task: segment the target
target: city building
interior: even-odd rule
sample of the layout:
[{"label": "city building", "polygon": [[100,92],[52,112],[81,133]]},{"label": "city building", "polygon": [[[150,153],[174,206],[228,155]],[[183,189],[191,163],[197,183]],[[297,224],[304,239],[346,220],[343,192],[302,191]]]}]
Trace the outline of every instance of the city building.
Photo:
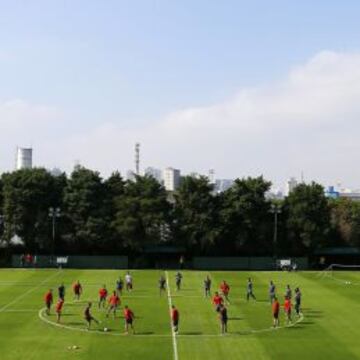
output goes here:
[{"label": "city building", "polygon": [[16,170],[25,169],[31,169],[32,167],[32,152],[33,152],[32,148],[22,148],[18,147],[17,149],[16,158]]},{"label": "city building", "polygon": [[179,185],[180,183],[180,170],[169,167],[164,170],[163,175],[164,186],[167,191],[175,191]]},{"label": "city building", "polygon": [[216,179],[215,181],[214,190],[216,193],[220,193],[225,191],[229,189],[234,183],[234,180],[230,179]]},{"label": "city building", "polygon": [[292,177],[287,181],[286,186],[286,188],[285,192],[287,196],[288,195],[295,189],[298,184],[298,183],[296,179],[297,178]]},{"label": "city building", "polygon": [[152,167],[147,167],[145,170],[145,175],[150,176],[151,176],[156,179],[159,183],[162,183],[162,171],[159,169]]}]

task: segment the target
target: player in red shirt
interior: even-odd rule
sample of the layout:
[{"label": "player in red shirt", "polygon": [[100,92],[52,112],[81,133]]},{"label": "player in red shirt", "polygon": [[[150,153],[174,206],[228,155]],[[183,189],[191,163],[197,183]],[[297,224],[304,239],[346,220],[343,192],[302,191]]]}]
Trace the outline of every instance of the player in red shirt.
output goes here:
[{"label": "player in red shirt", "polygon": [[59,323],[61,318],[62,310],[64,302],[64,300],[63,299],[59,299],[55,307],[55,310],[57,314],[57,322]]},{"label": "player in red shirt", "polygon": [[179,318],[179,312],[177,308],[173,305],[172,306],[171,313],[171,317],[173,329],[175,334],[178,334]]},{"label": "player in red shirt", "polygon": [[223,305],[224,301],[222,297],[220,296],[218,292],[215,292],[214,296],[212,300],[212,302],[215,307],[216,312],[219,312],[221,305]]},{"label": "player in red shirt", "polygon": [[230,287],[224,279],[223,281],[220,285],[220,288],[221,292],[223,295],[227,303],[230,304],[230,302],[228,296],[230,291]]},{"label": "player in red shirt", "polygon": [[73,284],[73,286],[74,296],[76,300],[80,300],[80,297],[82,293],[82,287],[79,281],[77,281],[77,282]]},{"label": "player in red shirt", "polygon": [[291,314],[291,310],[292,308],[291,299],[287,296],[286,295],[284,305],[284,309],[287,321],[287,325],[288,324],[292,322]]},{"label": "player in red shirt", "polygon": [[279,321],[279,317],[280,305],[278,300],[275,296],[273,299],[272,305],[273,323],[273,327],[275,328],[280,325]]},{"label": "player in red shirt", "polygon": [[106,303],[106,299],[108,294],[108,292],[105,285],[103,285],[103,287],[99,289],[99,302],[98,307],[101,308],[101,305],[104,309]]},{"label": "player in red shirt", "polygon": [[113,294],[110,296],[109,301],[109,308],[106,317],[108,317],[111,311],[112,313],[113,311],[114,318],[115,320],[116,315],[116,311],[119,306],[121,305],[121,301],[119,296],[117,295],[116,291],[113,291]]},{"label": "player in red shirt", "polygon": [[129,332],[129,326],[132,330],[134,334],[135,332],[133,324],[133,321],[135,317],[135,316],[131,309],[126,305],[124,308],[125,327],[125,333],[128,334]]},{"label": "player in red shirt", "polygon": [[99,323],[99,321],[97,320],[92,316],[90,311],[92,304],[90,301],[85,309],[84,313],[84,317],[87,323],[87,329],[90,330],[92,320],[93,321],[95,321],[98,325]]},{"label": "player in red shirt", "polygon": [[44,299],[46,307],[46,314],[49,315],[50,315],[50,309],[53,302],[53,296],[52,289],[48,289],[50,290],[45,294]]}]

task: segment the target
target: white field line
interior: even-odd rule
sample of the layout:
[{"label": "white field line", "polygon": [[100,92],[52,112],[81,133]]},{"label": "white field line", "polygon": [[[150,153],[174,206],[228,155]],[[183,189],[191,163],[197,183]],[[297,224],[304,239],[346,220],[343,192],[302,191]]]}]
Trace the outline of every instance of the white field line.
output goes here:
[{"label": "white field line", "polygon": [[[104,335],[111,336],[130,337],[126,334],[113,332],[111,330],[107,332],[100,330],[87,330],[84,322],[84,328],[69,326],[61,323],[57,323],[49,320],[44,314],[46,308],[43,308],[38,311],[38,315],[40,319],[46,323],[55,327],[72,331],[88,333],[89,334]],[[304,319],[303,315],[296,321],[288,325],[280,326],[276,328],[271,327],[262,329],[252,329],[240,331],[236,333],[229,333],[224,337],[238,337],[243,335],[260,333],[276,331],[281,329],[293,327]],[[176,337],[187,338],[215,338],[219,337],[224,338],[223,334],[182,334],[176,335]],[[131,338],[169,338],[173,338],[173,334],[141,334],[138,333],[131,336]]]},{"label": "white field line", "polygon": [[[172,334],[172,338],[174,355],[174,360],[178,360],[179,356],[178,355],[177,343],[175,331],[172,324],[171,316],[170,317],[170,325]],[[166,277],[167,293],[169,307],[169,311],[171,315],[171,313],[172,307],[172,303],[170,287],[168,273],[166,270],[165,273]]]},{"label": "white field line", "polygon": [[48,281],[57,276],[61,273],[59,272],[55,272],[55,273],[44,279],[44,280],[34,287],[33,287],[16,298],[7,304],[0,308],[0,313],[6,310],[11,306],[15,304],[15,303],[29,295],[29,294],[33,292],[43,285]]}]

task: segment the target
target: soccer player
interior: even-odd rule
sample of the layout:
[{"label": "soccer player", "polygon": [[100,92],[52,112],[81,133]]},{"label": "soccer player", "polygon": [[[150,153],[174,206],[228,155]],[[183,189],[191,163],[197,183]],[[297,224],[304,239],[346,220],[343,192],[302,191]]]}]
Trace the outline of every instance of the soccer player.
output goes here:
[{"label": "soccer player", "polygon": [[178,271],[175,277],[176,283],[176,287],[177,291],[180,291],[182,279],[183,275],[182,277],[182,274],[179,272]]},{"label": "soccer player", "polygon": [[204,289],[205,297],[210,297],[211,295],[211,280],[209,276],[207,276],[204,281]]},{"label": "soccer player", "polygon": [[253,283],[251,278],[248,278],[247,287],[247,300],[248,302],[251,296],[255,301],[256,299],[256,298],[253,292]]},{"label": "soccer player", "polygon": [[65,287],[63,283],[58,287],[58,297],[63,300],[65,300]]},{"label": "soccer player", "polygon": [[126,288],[127,292],[132,291],[133,287],[133,282],[132,275],[131,277],[129,270],[125,276]]},{"label": "soccer player", "polygon": [[51,306],[53,302],[53,296],[52,289],[49,289],[47,293],[45,294],[44,299],[46,307],[46,314],[49,315],[50,315],[50,312]]},{"label": "soccer player", "polygon": [[129,326],[132,330],[134,334],[135,332],[133,324],[133,323],[135,316],[131,309],[126,305],[125,304],[124,310],[125,328],[125,333],[128,334],[129,332]]},{"label": "soccer player", "polygon": [[219,318],[221,326],[221,333],[223,334],[227,333],[227,328],[228,316],[226,307],[224,305],[220,305],[219,312]]},{"label": "soccer player", "polygon": [[175,334],[178,334],[179,318],[179,312],[177,308],[173,305],[172,306],[171,313],[171,317],[173,329]]},{"label": "soccer player", "polygon": [[276,289],[275,285],[271,279],[269,286],[269,293],[270,303],[274,303],[273,302],[276,296]]},{"label": "soccer player", "polygon": [[280,325],[279,318],[280,305],[278,300],[276,296],[273,298],[272,305],[273,323],[273,327],[275,328],[279,326]]},{"label": "soccer player", "polygon": [[91,325],[92,321],[95,321],[98,325],[99,323],[99,321],[94,318],[91,314],[91,312],[90,310],[92,306],[92,304],[93,303],[89,302],[85,309],[84,314],[85,321],[87,322],[87,329],[90,330]]},{"label": "soccer player", "polygon": [[120,306],[121,302],[120,298],[117,294],[116,291],[113,291],[113,294],[110,296],[109,301],[109,308],[106,317],[108,317],[111,312],[113,312],[114,320],[116,317],[116,311],[119,306]]},{"label": "soccer player", "polygon": [[166,290],[166,280],[164,276],[162,275],[159,280],[159,288],[160,296],[162,296],[162,295]]},{"label": "soccer player", "polygon": [[79,279],[77,282],[73,284],[73,288],[74,296],[75,300],[80,300],[80,297],[82,293],[82,287],[79,281]]},{"label": "soccer player", "polygon": [[212,302],[215,308],[216,312],[219,312],[222,305],[223,305],[224,301],[222,297],[220,296],[218,292],[215,292],[214,296],[212,300]]},{"label": "soccer player", "polygon": [[230,287],[224,279],[223,281],[220,285],[220,288],[223,295],[227,303],[230,304],[229,297],[228,297],[230,289]]},{"label": "soccer player", "polygon": [[285,292],[285,297],[291,299],[292,297],[292,291],[289,284],[288,286],[287,284]]},{"label": "soccer player", "polygon": [[118,296],[122,295],[123,285],[123,281],[120,277],[116,282],[116,291]]},{"label": "soccer player", "polygon": [[287,297],[285,297],[284,308],[285,313],[287,321],[287,325],[288,324],[292,322],[291,315],[292,304],[291,303],[291,299]]},{"label": "soccer player", "polygon": [[104,308],[106,303],[106,299],[108,294],[108,292],[105,285],[103,285],[103,287],[99,289],[99,301],[98,306],[100,310],[101,306]]},{"label": "soccer player", "polygon": [[62,308],[63,308],[64,301],[63,299],[59,299],[55,307],[55,310],[57,314],[57,323],[60,323],[61,316],[62,312]]},{"label": "soccer player", "polygon": [[300,316],[301,314],[301,299],[302,295],[300,289],[297,287],[295,290],[295,297],[294,295],[295,303],[295,309],[297,316]]}]

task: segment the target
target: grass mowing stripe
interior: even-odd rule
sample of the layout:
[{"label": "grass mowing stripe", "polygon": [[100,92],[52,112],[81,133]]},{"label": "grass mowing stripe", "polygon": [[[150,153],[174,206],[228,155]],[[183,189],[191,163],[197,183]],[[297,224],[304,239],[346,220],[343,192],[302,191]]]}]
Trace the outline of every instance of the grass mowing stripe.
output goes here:
[{"label": "grass mowing stripe", "polygon": [[[173,346],[174,354],[174,360],[178,360],[178,355],[177,342],[175,333],[174,329],[172,325],[171,316],[170,319],[170,324],[172,335]],[[168,273],[169,272],[165,271],[167,288],[168,301],[170,314],[171,314],[172,306],[171,292],[170,287]]]},{"label": "grass mowing stripe", "polygon": [[13,300],[7,304],[0,308],[0,313],[4,311],[14,304],[20,300],[24,298],[46,283],[46,282],[59,275],[60,273],[61,272],[57,272],[47,277],[41,282],[36,286],[30,289],[24,293],[17,297]]}]

